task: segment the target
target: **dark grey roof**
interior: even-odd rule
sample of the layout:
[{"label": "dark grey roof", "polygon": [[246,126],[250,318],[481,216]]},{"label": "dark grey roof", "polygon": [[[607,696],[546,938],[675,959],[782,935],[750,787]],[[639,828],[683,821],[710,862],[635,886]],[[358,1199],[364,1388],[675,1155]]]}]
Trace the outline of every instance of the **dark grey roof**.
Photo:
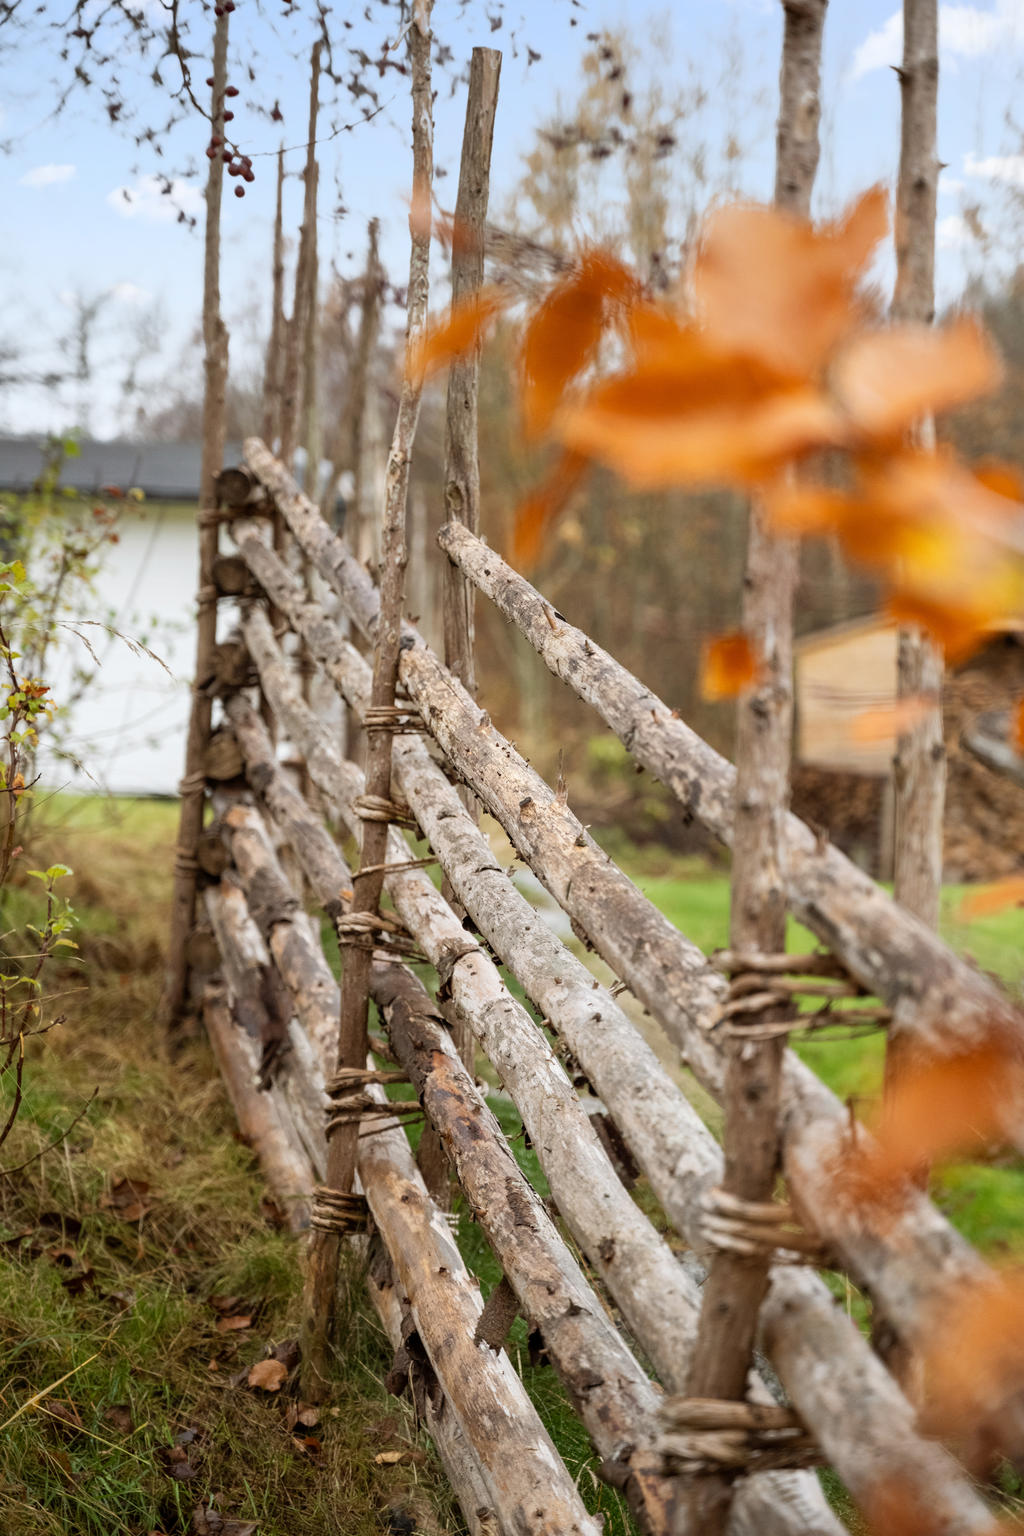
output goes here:
[{"label": "dark grey roof", "polygon": [[[194,501],[198,499],[201,448],[198,442],[168,443],[80,440],[78,457],[66,457],[61,467],[60,483],[88,494],[98,493],[110,485],[125,491],[137,486],[151,499]],[[44,437],[0,437],[0,491],[28,492],[44,469],[46,444]],[[241,462],[242,444],[228,443],[223,463],[230,465]]]}]

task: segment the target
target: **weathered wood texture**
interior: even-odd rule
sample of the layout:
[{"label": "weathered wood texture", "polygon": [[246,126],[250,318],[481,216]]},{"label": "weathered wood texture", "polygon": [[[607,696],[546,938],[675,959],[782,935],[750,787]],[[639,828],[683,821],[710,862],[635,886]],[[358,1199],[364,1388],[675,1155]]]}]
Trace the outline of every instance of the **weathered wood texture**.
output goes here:
[{"label": "weathered wood texture", "polygon": [[240,1133],[260,1161],[272,1195],[285,1212],[289,1230],[297,1233],[308,1228],[312,1168],[293,1130],[284,1123],[276,1100],[257,1086],[260,1052],[258,1042],[239,1024],[222,987],[208,985],[203,996],[203,1022],[238,1121]]},{"label": "weathered wood texture", "polygon": [[[421,381],[403,376],[395,427],[388,461],[382,531],[380,621],[374,636],[372,705],[385,710],[393,706],[397,679],[406,557],[406,518],[409,475],[421,400]],[[424,333],[427,320],[430,238],[429,211],[433,170],[430,2],[418,4],[408,31],[408,49],[412,80],[413,154],[413,199],[421,217],[412,230],[407,307],[406,346],[415,345]],[[357,1066],[367,1054],[366,1028],[371,951],[357,939],[342,942],[342,980],[338,1066]],[[353,872],[352,915],[377,913],[384,881],[380,868],[387,849],[388,823],[369,819],[362,826],[360,868]],[[391,732],[378,729],[367,734],[365,795],[387,803],[391,795]],[[333,1137],[329,1151],[328,1183],[342,1192],[350,1188],[354,1164],[355,1129],[344,1128]]]},{"label": "weathered wood texture", "polygon": [[285,334],[280,405],[280,453],[282,462],[291,466],[299,435],[302,376],[302,343],[305,338],[307,309],[312,297],[316,232],[316,131],[318,115],[321,43],[318,39],[311,52],[309,105],[306,142],[303,212],[296,263],[292,311]]},{"label": "weathered wood texture", "polygon": [[[188,977],[185,947],[194,919],[197,886],[195,854],[203,823],[205,799],[204,761],[212,720],[212,697],[207,690],[217,631],[217,591],[212,573],[218,552],[218,527],[211,515],[216,505],[215,478],[222,466],[226,433],[225,397],[228,365],[228,332],[220,312],[220,227],[224,166],[220,154],[210,157],[206,193],[202,327],[204,346],[204,396],[199,496],[199,537],[196,654],[183,778],[179,788],[181,800],[168,939],[167,964],[159,1015],[164,1028],[173,1027],[186,1008]],[[222,8],[214,24],[211,124],[211,135],[223,138],[228,45],[229,13]]]},{"label": "weathered wood texture", "polygon": [[283,311],[284,268],[283,197],[284,171],[284,152],[283,145],[277,152],[276,206],[272,250],[272,282],[271,323],[265,359],[260,436],[268,443],[274,443],[279,436],[281,411],[283,355],[286,323]]},{"label": "weathered wood texture", "polygon": [[[273,962],[251,913],[242,887],[234,877],[204,892],[205,905],[220,948],[230,1005],[234,1015],[252,1045],[247,1054],[256,1080],[267,1081],[265,1050],[267,973]],[[326,1165],[325,1113],[327,1102],[323,1089],[323,1077],[297,1020],[289,1018],[287,1037],[275,1056],[270,1081],[283,1125],[320,1177]]]},{"label": "weathered wood texture", "polygon": [[[792,1053],[786,1059],[783,1129],[787,1172],[800,1203],[814,1226],[834,1245],[857,1282],[865,1287],[892,1322],[914,1341],[928,1341],[933,1307],[948,1305],[962,1283],[984,1283],[990,1271],[929,1202],[907,1189],[882,1241],[869,1241],[834,1198],[827,1170],[846,1145],[848,1111]],[[658,946],[664,946],[663,965],[643,944],[628,949],[615,939],[620,927],[613,915],[605,921],[585,879],[574,883],[572,864],[560,884],[548,882],[555,896],[572,884],[571,912],[600,944],[607,937],[606,957],[645,1002],[649,996],[701,1082],[719,1099],[722,1091],[722,1056],[698,1021],[707,1015],[710,989],[717,1005],[724,985],[680,935],[655,913]],[[694,797],[703,807],[715,806],[715,825],[728,832],[732,769],[621,668],[558,615],[552,632],[545,602],[532,593],[537,630],[557,642],[573,641],[567,679],[592,660],[615,681],[633,737],[653,755],[665,736],[689,750],[661,757],[664,778],[673,770],[688,776],[678,784],[694,783]],[[290,494],[283,503],[294,527],[364,633],[373,626],[376,600],[372,582],[298,495]],[[961,970],[1006,1005],[997,990],[956,959],[843,858],[835,854],[840,869],[828,883],[840,896],[847,869],[867,898],[878,896],[882,911],[871,927],[872,942],[890,943],[883,914],[912,927],[921,937],[919,964],[910,972],[915,985],[926,986],[925,956],[934,949],[948,961],[952,979]],[[527,585],[477,540],[461,535],[480,555],[487,571],[501,566],[517,593]],[[468,700],[463,725],[469,744],[482,742],[483,715]],[[575,839],[583,833],[572,817],[560,842],[570,860],[579,855]],[[528,776],[520,794],[527,817],[533,807],[537,778]],[[271,456],[256,448],[263,474],[276,475]],[[486,910],[471,910],[482,932],[488,933]],[[956,1006],[955,980],[947,978],[949,1007]],[[307,631],[311,652],[323,659],[318,640]],[[445,700],[458,698],[454,683],[440,689]],[[499,784],[503,762],[490,753]],[[596,694],[612,712],[613,706],[600,689]],[[568,812],[553,806],[561,824]],[[813,835],[801,829],[814,848]]]},{"label": "weathered wood texture", "polygon": [[[419,670],[408,665],[416,657],[424,661],[424,670],[428,677],[435,674],[447,679],[442,690],[445,701],[444,708],[452,717],[442,723],[439,710],[435,715],[430,712],[429,688],[424,691],[425,713],[433,720],[446,751],[459,766],[516,840],[519,829],[515,814],[525,815],[530,830],[531,854],[535,852],[534,841],[543,851],[531,860],[556,894],[568,884],[592,897],[594,870],[609,863],[603,854],[575,870],[579,878],[573,881],[573,859],[580,855],[579,839],[583,838],[583,830],[549,790],[542,789],[547,801],[541,802],[541,790],[537,788],[536,778],[506,744],[495,748],[490,738],[495,735],[481,713],[436,661],[427,658],[420,645],[415,645],[403,654],[403,674],[414,696],[420,696]],[[845,1328],[826,1289],[817,1281],[812,1316],[809,1321],[816,1336],[832,1327],[830,1346],[820,1362],[820,1372],[841,1377],[845,1375],[848,1352],[853,1351],[849,1363],[851,1376],[859,1383],[865,1372],[869,1380],[876,1369],[881,1391],[885,1374],[883,1368],[870,1357],[870,1352],[855,1331]],[[906,1278],[901,1272],[901,1263],[920,1281],[917,1267],[907,1263],[902,1243],[891,1254],[884,1243],[865,1242],[863,1234],[848,1231],[843,1235],[848,1246],[853,1252],[858,1246],[866,1250],[868,1267],[902,1296],[906,1293]],[[947,1478],[956,1484],[955,1496],[959,1498],[959,1474],[952,1460],[932,1453],[932,1447],[906,1440],[898,1423],[893,1426],[893,1445],[898,1447],[898,1456],[910,1459],[925,1469],[929,1478],[934,1478],[937,1490]],[[661,1167],[658,1193],[673,1220],[684,1230],[699,1238],[699,1213],[695,1205],[675,1191],[675,1182],[687,1193],[696,1195],[701,1187],[694,1178],[690,1182],[681,1176],[674,1182]],[[633,933],[648,933],[643,923],[644,914],[637,908],[624,921],[621,910],[617,915],[613,906],[604,912],[604,922],[598,921],[603,910],[600,903],[585,899],[581,908],[571,907],[584,913],[591,936],[608,926],[617,931],[624,927]],[[710,1135],[698,1123],[695,1139],[684,1151],[678,1173],[693,1169],[695,1157],[709,1173],[711,1182],[716,1182],[720,1174],[720,1154]],[[671,982],[673,963],[693,973],[692,950],[676,931],[668,928],[668,932],[678,942],[660,972],[656,967],[651,973],[650,991],[656,1009],[658,1004],[652,993]],[[868,1464],[858,1458],[856,1448],[860,1438],[856,1432],[852,1432],[841,1472],[851,1486],[865,1496],[874,1474]],[[934,1223],[940,1228],[942,1243],[937,1251],[965,1254],[969,1265],[985,1273],[983,1267],[931,1209],[926,1207],[926,1220],[920,1224],[926,1237],[934,1231]],[[811,1074],[807,1073],[807,1091],[802,1093],[801,1111],[819,1093],[828,1111],[830,1099],[835,1108],[835,1119],[840,1137],[845,1129],[845,1115],[841,1108]],[[694,1044],[700,1046],[710,1078],[716,1079],[721,1089],[721,1059],[703,1031],[696,1029],[693,1034]],[[768,1307],[787,1307],[791,1304],[786,1290],[790,1277],[782,1273],[773,1287]],[[571,830],[565,839],[558,831],[553,839],[544,834],[543,826],[557,823],[568,815]],[[851,1410],[859,1415],[862,1410],[870,1415],[878,1406],[870,1393],[853,1404]],[[699,984],[704,980],[713,981],[720,990],[720,978],[713,977],[700,956],[700,968],[695,972]],[[560,870],[560,885],[549,878],[550,852],[552,844],[556,846],[555,869]],[[313,654],[321,659],[315,636],[309,628],[302,629]],[[468,737],[467,749],[464,753],[456,748],[455,737]],[[471,760],[485,762],[484,772],[475,771],[470,765]],[[658,925],[664,922],[659,918],[652,931],[655,937],[665,938]],[[482,928],[486,932],[487,914],[482,911],[477,915]],[[274,597],[284,603],[287,593],[276,587]],[[830,1210],[836,1205],[825,1190],[822,1197]],[[775,1360],[784,1380],[787,1372],[784,1360]],[[642,956],[647,956],[644,944],[632,946]],[[347,557],[342,558],[335,549],[332,557],[344,564]],[[792,1117],[798,1126],[804,1122],[799,1112]],[[524,782],[536,793],[521,793]],[[798,1309],[808,1303],[802,1294]],[[797,1082],[803,1071],[797,1062]],[[924,1331],[924,1319],[919,1317],[919,1327]],[[243,540],[242,551],[247,552],[248,542]],[[943,1495],[939,1492],[935,1495],[941,1504]],[[881,1402],[884,1408],[885,1394],[882,1390]],[[516,772],[509,772],[514,760]],[[872,1430],[866,1443],[872,1444]],[[347,577],[353,578],[353,572],[346,570]],[[646,972],[648,957],[642,963]],[[453,806],[450,814],[459,815]],[[559,856],[567,867],[561,868]],[[485,789],[489,768],[490,780]],[[635,927],[634,917],[641,924]],[[486,863],[492,862],[488,854]]]},{"label": "weathered wood texture", "polygon": [[[473,1336],[482,1308],[478,1288],[468,1275],[451,1233],[426,1191],[403,1134],[382,1133],[375,1119],[361,1132],[357,1164],[364,1189],[413,1310],[419,1332],[440,1383],[469,1442],[475,1447],[504,1530],[536,1536],[576,1533],[598,1536],[599,1526],[588,1514],[507,1357],[475,1344]],[[269,932],[268,944],[325,1072],[333,1068],[333,1048],[316,1023],[322,1011],[337,1018],[338,988],[296,907],[259,814],[250,807],[236,806],[222,818],[254,918]],[[378,972],[384,1003],[394,996],[393,979]]]},{"label": "weathered wood texture", "polygon": [[[563,1218],[620,1306],[631,1328],[669,1385],[684,1382],[698,1303],[695,1285],[621,1185],[563,1069],[529,1016],[509,995],[490,960],[469,938],[423,874],[408,872],[387,877],[398,912],[445,977],[453,1011],[474,1029],[519,1107]],[[592,978],[546,931],[489,857],[481,868],[481,835],[419,744],[399,741],[395,749],[421,757],[428,777],[424,803],[433,801],[433,820],[443,827],[461,819],[470,832],[466,856],[468,878],[484,877],[484,904],[508,891],[528,916],[527,952],[533,948],[532,933],[548,958],[546,982],[553,997],[563,986],[576,994],[577,1040],[586,1041],[595,1006],[611,1000],[592,991]],[[348,874],[339,855],[324,851],[309,813],[272,760],[269,741],[259,719],[240,698],[228,705],[254,787],[296,847],[316,896],[329,912]],[[838,1527],[809,1474],[772,1475],[745,1483],[736,1505],[733,1534],[804,1531],[833,1536]],[[671,1133],[675,1098],[682,1105],[685,1124],[692,1112],[652,1059],[654,1084],[643,1083],[646,1048],[623,1017],[622,1028],[640,1048],[638,1067],[631,1065],[627,1041],[609,1040],[596,1031],[594,1057],[617,1069],[625,1100],[634,1095],[657,1137],[666,1100]],[[315,745],[323,727],[307,711],[283,668],[279,674],[267,669],[267,685],[285,723],[316,765],[313,774],[340,815],[353,815],[338,788],[346,774],[330,770],[331,742]],[[596,1445],[608,1459],[623,1459],[604,1434],[604,1382],[589,1393]],[[686,1153],[682,1136],[669,1137],[665,1155],[679,1161]],[[366,701],[366,665],[356,658],[363,675],[350,695],[358,705]],[[607,1388],[614,1393],[631,1379],[619,1372]],[[401,858],[401,843],[395,833],[389,853]],[[580,973],[575,990],[565,968]],[[267,662],[258,638],[255,651]]]},{"label": "weathered wood texture", "polygon": [[617,1478],[642,1526],[650,1532],[669,1531],[674,1501],[674,1480],[662,1476],[656,1449],[658,1396],[640,1365],[624,1343],[557,1232],[543,1204],[522,1173],[498,1125],[459,1058],[427,994],[409,971],[393,965],[375,984],[374,993],[399,1062],[406,1068],[476,1215],[531,1328],[539,1329],[549,1356],[608,1471]]},{"label": "weathered wood texture", "polygon": [[[798,571],[798,543],[772,533],[757,497],[750,506],[747,558],[742,591],[742,627],[760,661],[758,683],[740,697],[737,714],[735,809],[730,905],[730,941],[735,948],[767,953],[783,952],[786,939],[786,817],[789,805],[793,702],[793,599]],[[786,1040],[735,1040],[726,1045],[723,1190],[742,1201],[761,1202],[772,1200],[779,1161],[778,1115]],[[783,0],[784,28],[776,150],[775,204],[783,211],[807,219],[819,154],[821,48],[827,0]],[[718,1399],[742,1398],[758,1325],[758,1313],[768,1285],[771,1255],[753,1256],[725,1252],[715,1253],[709,1269],[688,1390],[691,1396]],[[727,1477],[697,1479],[677,1530],[713,1536],[724,1528],[732,1487]]]},{"label": "weathered wood texture", "polygon": [[[482,285],[484,268],[484,238],[489,194],[490,162],[502,56],[498,50],[475,47],[472,52],[452,251],[452,305],[465,302]],[[481,346],[480,341],[463,356],[456,359],[449,370],[446,412],[444,498],[446,514],[476,532],[479,528],[480,484],[478,449],[478,398]],[[475,694],[473,590],[456,568],[447,566],[442,581],[445,662],[471,693]]]},{"label": "weathered wood texture", "polygon": [[[1015,1049],[1024,1049],[1024,1017],[994,982],[946,948],[927,927],[899,906],[851,861],[791,814],[787,818],[787,898],[791,912],[830,948],[859,982],[890,1005],[899,1028],[920,1036],[923,1048],[954,1053],[972,1049],[996,1036]],[[665,703],[575,627],[493,551],[458,525],[450,524],[440,533],[439,544],[525,635],[552,672],[592,705],[640,763],[670,788],[688,813],[728,846],[733,841],[735,769],[684,723]],[[345,565],[343,603],[372,624],[372,583],[365,592]],[[331,555],[325,543],[320,557],[329,568]]]},{"label": "weathered wood texture", "polygon": [[[436,1390],[436,1378],[430,1375],[418,1400],[426,1424],[463,1511],[470,1536],[496,1536],[498,1525],[477,1455],[463,1433],[447,1399]],[[296,1181],[298,1198],[291,1208],[295,1214],[307,1207],[313,1183],[324,1173],[322,1128],[320,1158],[312,1163],[284,1099],[280,1074],[267,1091],[258,1091],[260,1102],[273,1108],[284,1144],[282,1148],[274,1135],[253,1137],[252,1142],[271,1187],[283,1202]],[[252,1036],[237,1022],[218,989],[208,989],[204,1016],[233,1102],[236,1083],[248,1096],[256,1091],[253,1085],[259,1065],[259,1050]],[[225,962],[236,975],[242,975],[267,957],[258,933],[247,913],[244,895],[237,886],[206,893],[207,905],[218,913],[218,929],[225,946]],[[402,1324],[409,1311],[408,1299],[402,1300],[389,1262],[371,1265],[368,1280],[370,1295],[395,1350],[403,1343]],[[300,1087],[305,1103],[318,1109],[322,1127],[323,1073],[303,1032],[295,1029],[287,1073]],[[382,1138],[396,1147],[404,1172],[408,1149],[402,1131],[385,1131]]]},{"label": "weathered wood texture", "polygon": [[[464,303],[482,286],[484,271],[484,235],[489,195],[490,163],[501,66],[501,52],[476,46],[472,52],[452,247],[452,305]],[[448,517],[460,521],[475,532],[479,530],[480,490],[478,427],[478,398],[482,342],[480,338],[466,354],[455,359],[449,369],[446,408],[444,487],[444,506]],[[445,662],[475,696],[474,589],[450,562],[442,574],[442,615]],[[464,1061],[473,1070],[473,1038],[455,1024],[455,1037]],[[474,803],[467,797],[467,809]]]}]

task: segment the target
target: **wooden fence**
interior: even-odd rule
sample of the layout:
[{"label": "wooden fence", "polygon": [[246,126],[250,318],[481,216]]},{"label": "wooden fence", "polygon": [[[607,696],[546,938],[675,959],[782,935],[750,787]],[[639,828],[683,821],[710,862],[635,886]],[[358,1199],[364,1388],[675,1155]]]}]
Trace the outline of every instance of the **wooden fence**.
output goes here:
[{"label": "wooden fence", "polygon": [[[239,604],[239,635],[217,647],[209,690],[222,704],[205,765],[213,816],[197,847],[206,917],[189,944],[207,1027],[238,1116],[294,1229],[331,1226],[347,1199],[313,1192],[327,1168],[327,1128],[358,1125],[357,1173],[371,1219],[368,1288],[396,1350],[393,1386],[410,1386],[473,1533],[590,1533],[598,1530],[501,1345],[517,1312],[537,1334],[611,1482],[623,1490],[639,1526],[652,1534],[691,1531],[687,1490],[708,1474],[734,1481],[729,1530],[759,1536],[837,1536],[842,1529],[809,1467],[831,1465],[879,1531],[889,1529],[896,1496],[924,1533],[994,1533],[998,1524],[974,1482],[949,1449],[920,1432],[910,1400],[817,1271],[844,1273],[872,1299],[876,1320],[913,1355],[964,1287],[995,1283],[984,1262],[915,1185],[899,1188],[880,1233],[835,1199],[829,1172],[851,1136],[849,1112],[791,1051],[785,1060],[779,1130],[790,1205],[735,1209],[721,1195],[722,1150],[615,998],[627,988],[663,1027],[705,1089],[722,1098],[725,1036],[749,993],[841,997],[868,1022],[957,1051],[999,1032],[1020,1039],[1020,1017],[1004,996],[795,818],[789,819],[790,909],[821,938],[823,951],[798,961],[730,955],[713,964],[651,905],[573,816],[564,788],[546,785],[411,626],[401,631],[400,696],[386,718],[370,704],[371,669],[345,632],[373,641],[380,607],[375,583],[259,439],[248,442],[245,465],[219,477],[220,520],[236,542],[213,566],[220,597]],[[593,705],[634,756],[725,844],[731,839],[733,770],[660,701],[576,628],[466,527],[451,522],[439,538],[452,563],[524,633],[553,672]],[[760,1319],[760,1348],[770,1367],[739,1403],[702,1402],[685,1396],[700,1307],[702,1264],[716,1250],[764,1253],[776,1257]],[[366,1070],[337,1067],[339,992],[308,911],[311,898],[351,946],[353,875],[326,824],[357,838],[367,817],[388,820],[384,911],[357,925],[372,960],[369,985],[383,1031]],[[514,887],[465,801],[468,787],[619,981],[604,988]],[[339,753],[337,731],[310,702],[310,660],[361,724],[392,734],[392,800],[367,799],[361,769]],[[551,1189],[545,1202],[528,1183],[449,1031],[485,1053],[519,1112]],[[427,1155],[439,1145],[505,1276],[485,1306],[445,1217],[449,1174]],[[619,1143],[643,1172],[685,1259],[635,1202],[620,1174]],[[1020,1451],[1024,1421],[1011,1402],[977,1431],[1004,1452]],[[269,533],[276,519],[325,595],[316,602]],[[427,1119],[419,1167],[402,1128],[411,1112]],[[397,1079],[413,1085],[416,1100],[396,1105],[385,1091]],[[509,991],[498,964],[516,979],[544,1026]],[[282,764],[275,736],[301,761],[301,776]],[[573,1082],[588,1084],[602,1111],[591,1115]],[[444,873],[445,895],[428,875],[430,863]],[[437,976],[431,994],[412,966]]]}]

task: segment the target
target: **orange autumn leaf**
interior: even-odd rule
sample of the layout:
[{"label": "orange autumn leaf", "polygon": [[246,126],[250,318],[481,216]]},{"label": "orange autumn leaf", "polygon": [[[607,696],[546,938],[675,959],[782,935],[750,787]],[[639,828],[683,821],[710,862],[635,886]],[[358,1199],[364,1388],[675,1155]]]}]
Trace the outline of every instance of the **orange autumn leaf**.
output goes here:
[{"label": "orange autumn leaf", "polygon": [[994,459],[986,459],[972,466],[972,473],[979,483],[996,496],[1011,504],[1005,510],[1019,514],[1024,511],[1024,476],[1018,466]]},{"label": "orange autumn leaf", "polygon": [[1002,370],[998,355],[984,331],[975,320],[964,315],[942,330],[926,326],[900,325],[859,336],[846,346],[832,370],[832,385],[845,409],[861,432],[875,436],[893,436],[907,429],[925,413],[947,410],[991,391],[1001,382]]},{"label": "orange autumn leaf", "polygon": [[564,280],[557,284],[531,318],[525,331],[520,356],[524,426],[528,438],[535,438],[550,424],[565,390],[575,377],[594,361],[612,302],[627,303],[637,291],[637,281],[624,265],[603,251],[588,251]]},{"label": "orange autumn leaf", "polygon": [[806,481],[790,480],[777,483],[765,493],[763,500],[766,519],[775,532],[793,535],[807,535],[831,532],[855,519],[861,505],[846,493]]},{"label": "orange autumn leaf", "polygon": [[867,259],[888,228],[887,197],[880,187],[862,196],[842,220],[816,230],[810,222],[772,208],[740,204],[718,210],[708,219],[694,266],[693,283],[699,313],[710,337],[719,348],[757,359],[793,379],[809,379],[818,373],[832,349],[852,327],[858,315],[854,289]]},{"label": "orange autumn leaf", "polygon": [[893,703],[859,713],[850,724],[850,739],[861,744],[882,742],[909,732],[935,708],[936,699],[929,695],[916,695],[898,700]]},{"label": "orange autumn leaf", "polygon": [[1024,755],[1024,697],[1018,700],[1013,712],[1010,737],[1013,748],[1019,755]]},{"label": "orange autumn leaf", "polygon": [[730,631],[705,641],[702,650],[700,669],[700,687],[702,698],[712,701],[735,697],[756,681],[760,671],[760,661],[748,637],[743,631]]},{"label": "orange autumn leaf", "polygon": [[528,569],[535,565],[541,554],[544,536],[551,523],[564,508],[586,471],[588,462],[583,456],[567,451],[560,456],[544,480],[517,509],[513,531],[512,560],[519,568]]},{"label": "orange autumn leaf", "polygon": [[419,383],[477,345],[487,327],[511,301],[511,294],[494,286],[479,289],[452,307],[447,316],[431,325],[421,339],[409,348],[406,361],[406,376]]},{"label": "orange autumn leaf", "polygon": [[886,617],[896,624],[921,628],[943,651],[947,664],[952,665],[964,661],[991,637],[991,627],[985,615],[968,608],[960,608],[950,603],[931,602],[913,592],[895,591],[887,597],[883,611]]},{"label": "orange autumn leaf", "polygon": [[986,1419],[997,1427],[1001,1410],[1024,1389],[1024,1274],[1009,1272],[981,1282],[958,1288],[955,1303],[942,1307],[933,1318],[922,1360],[924,1425],[927,1433],[973,1440],[978,1421]]},{"label": "orange autumn leaf", "polygon": [[671,343],[660,344],[654,357],[639,361],[634,371],[617,375],[594,388],[585,399],[564,409],[557,420],[557,433],[570,448],[603,462],[639,488],[714,483],[750,487],[767,481],[789,460],[837,440],[842,426],[833,408],[814,387],[782,381],[775,370],[753,358],[741,359],[719,352],[696,329],[679,326]]},{"label": "orange autumn leaf", "polygon": [[994,915],[1010,908],[1024,904],[1024,876],[1016,875],[1007,877],[984,889],[971,892],[962,899],[959,908],[959,916],[966,922],[982,917]]},{"label": "orange autumn leaf", "polygon": [[869,1209],[874,1200],[884,1201],[891,1188],[921,1170],[951,1156],[975,1152],[992,1142],[1007,1140],[1018,1120],[1020,1096],[1024,1089],[1024,1066],[1013,1053],[994,1045],[953,1056],[931,1059],[911,1067],[888,1089],[881,1123],[876,1129],[876,1139],[868,1150],[855,1152],[850,1158],[841,1181],[850,1195]]}]

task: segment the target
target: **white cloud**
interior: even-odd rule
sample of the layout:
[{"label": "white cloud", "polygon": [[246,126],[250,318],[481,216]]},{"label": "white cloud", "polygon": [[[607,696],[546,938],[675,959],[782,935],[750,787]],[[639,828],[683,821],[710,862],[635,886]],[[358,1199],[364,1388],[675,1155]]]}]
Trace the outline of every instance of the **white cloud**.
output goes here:
[{"label": "white cloud", "polygon": [[965,175],[973,177],[1006,182],[1016,186],[1024,187],[1024,154],[1020,153],[1000,156],[977,157],[973,152],[968,152],[965,157],[964,164]]},{"label": "white cloud", "polygon": [[961,179],[949,176],[943,173],[940,176],[937,188],[939,195],[956,195],[964,190],[966,183]]},{"label": "white cloud", "polygon": [[[939,6],[939,39],[942,62],[981,57],[1003,47],[1014,47],[1024,34],[1024,0],[997,0],[993,10],[967,4],[945,4]],[[898,65],[901,61],[903,41],[902,11],[893,14],[878,28],[867,36],[857,49],[849,73],[853,81],[878,69]]]},{"label": "white cloud", "polygon": [[936,244],[940,250],[961,250],[974,243],[972,234],[964,218],[957,214],[951,214],[937,221],[936,230]]},{"label": "white cloud", "polygon": [[850,71],[851,79],[856,80],[875,70],[899,63],[902,52],[903,24],[902,11],[891,15],[882,26],[871,33],[857,48]]},{"label": "white cloud", "polygon": [[201,212],[203,205],[203,194],[195,187],[179,178],[171,180],[152,175],[138,177],[133,186],[120,186],[109,193],[106,202],[126,218],[140,218],[152,222],[172,222],[178,219],[180,211],[192,217]]},{"label": "white cloud", "polygon": [[127,281],[123,281],[113,286],[110,292],[111,297],[120,302],[133,307],[141,305],[152,299],[152,294],[149,290]]},{"label": "white cloud", "polygon": [[34,168],[25,173],[20,179],[19,184],[30,187],[43,187],[68,181],[76,175],[76,166],[72,164],[46,164]]}]

